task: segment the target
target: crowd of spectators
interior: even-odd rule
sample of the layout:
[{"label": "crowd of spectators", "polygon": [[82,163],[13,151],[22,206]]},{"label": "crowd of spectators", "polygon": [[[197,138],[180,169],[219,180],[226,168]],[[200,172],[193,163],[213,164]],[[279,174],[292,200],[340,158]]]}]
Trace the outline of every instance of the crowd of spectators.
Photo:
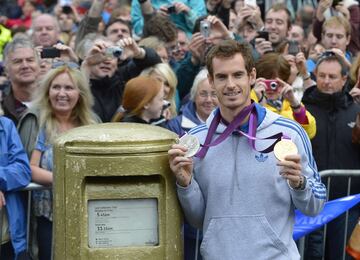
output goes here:
[{"label": "crowd of spectators", "polygon": [[[36,250],[25,250],[26,231],[24,223],[13,220],[14,212],[25,220],[23,198],[14,191],[26,186],[30,180],[46,186],[52,186],[52,146],[57,136],[73,128],[83,125],[110,122],[133,122],[157,125],[168,129],[182,136],[193,127],[204,123],[218,104],[217,91],[210,85],[205,67],[207,54],[211,47],[226,39],[232,39],[249,45],[256,64],[257,78],[251,89],[251,99],[268,109],[300,124],[311,139],[315,159],[319,170],[334,169],[360,169],[360,145],[351,142],[351,130],[356,117],[360,112],[360,2],[353,0],[334,1],[330,0],[265,1],[225,0],[51,0],[0,0],[0,203],[0,207],[6,208],[7,221],[3,221],[3,230],[8,231],[3,236],[0,259],[51,259],[52,201],[52,190],[33,193],[34,206],[33,211],[37,221],[33,243]],[[336,242],[344,227],[342,218],[329,227],[325,248],[325,256],[337,260],[345,249]],[[202,233],[185,224],[185,259],[194,259],[199,250],[195,238],[201,239]],[[322,259],[323,234],[318,232],[308,236],[305,259]],[[344,196],[343,183],[335,183],[330,196],[332,200]],[[353,229],[360,215],[360,211],[357,206],[350,212],[349,231]],[[354,181],[351,193],[358,193],[359,187]]]}]

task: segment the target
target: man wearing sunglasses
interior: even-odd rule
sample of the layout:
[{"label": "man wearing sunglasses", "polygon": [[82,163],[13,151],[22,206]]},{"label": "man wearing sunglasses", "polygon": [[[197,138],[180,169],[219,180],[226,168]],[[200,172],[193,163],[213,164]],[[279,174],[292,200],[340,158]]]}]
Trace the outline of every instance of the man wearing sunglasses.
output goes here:
[{"label": "man wearing sunglasses", "polygon": [[[360,145],[351,143],[351,135],[356,116],[360,111],[360,106],[354,103],[351,97],[346,90],[346,85],[348,69],[341,57],[335,53],[330,51],[326,51],[318,59],[315,70],[316,81],[316,85],[306,90],[302,101],[310,113],[315,117],[317,124],[317,131],[312,141],[313,152],[319,171],[330,169],[360,169]],[[344,235],[345,217],[340,217],[332,221],[328,226],[326,236],[326,242],[325,259],[342,259],[342,255],[344,251],[343,243],[338,239]],[[346,196],[347,189],[347,178],[339,178],[331,183],[329,200]],[[320,244],[312,243],[306,251],[308,254],[309,259],[321,259],[322,255],[315,254],[315,252],[322,253],[322,235],[320,231],[315,235],[313,235],[312,240],[317,240]],[[350,234],[358,220],[360,213],[358,206],[349,211],[348,234]],[[353,177],[351,187],[351,194],[355,194],[360,192],[360,180]]]}]

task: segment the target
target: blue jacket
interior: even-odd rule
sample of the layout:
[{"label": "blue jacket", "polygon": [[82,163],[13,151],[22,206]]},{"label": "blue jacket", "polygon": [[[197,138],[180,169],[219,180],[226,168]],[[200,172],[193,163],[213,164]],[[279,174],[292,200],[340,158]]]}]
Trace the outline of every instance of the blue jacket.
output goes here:
[{"label": "blue jacket", "polygon": [[22,144],[14,124],[11,120],[2,116],[0,118],[0,189],[5,195],[6,205],[11,241],[16,254],[26,250],[26,211],[24,203],[20,193],[16,191],[23,188],[30,184],[31,176],[31,172],[28,158]]},{"label": "blue jacket", "polygon": [[195,104],[193,101],[189,101],[183,106],[182,110],[182,114],[168,121],[165,127],[170,130],[176,133],[180,136],[184,135],[186,131],[187,132],[192,128],[198,125],[203,124],[198,118],[196,114],[196,109]]}]

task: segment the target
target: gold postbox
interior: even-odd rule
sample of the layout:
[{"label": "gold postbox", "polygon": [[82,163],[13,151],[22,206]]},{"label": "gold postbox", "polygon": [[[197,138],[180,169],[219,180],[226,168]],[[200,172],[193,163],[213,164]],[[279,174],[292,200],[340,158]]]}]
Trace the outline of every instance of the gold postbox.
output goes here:
[{"label": "gold postbox", "polygon": [[68,259],[84,260],[123,259],[183,259],[183,245],[181,232],[182,216],[176,195],[174,178],[169,167],[167,151],[177,136],[164,128],[142,124],[120,123],[108,123],[97,125],[80,127],[72,130],[58,138],[55,145],[54,158],[54,173],[55,177],[54,188],[54,260]]}]

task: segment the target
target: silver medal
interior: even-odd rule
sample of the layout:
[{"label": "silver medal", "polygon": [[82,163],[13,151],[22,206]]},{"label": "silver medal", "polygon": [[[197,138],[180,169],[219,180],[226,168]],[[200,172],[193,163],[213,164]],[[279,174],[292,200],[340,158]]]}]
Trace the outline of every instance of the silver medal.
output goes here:
[{"label": "silver medal", "polygon": [[188,149],[185,155],[183,156],[187,157],[191,157],[195,155],[198,151],[200,147],[200,143],[197,137],[194,137],[196,136],[186,134],[179,139],[179,144],[186,147]]}]

